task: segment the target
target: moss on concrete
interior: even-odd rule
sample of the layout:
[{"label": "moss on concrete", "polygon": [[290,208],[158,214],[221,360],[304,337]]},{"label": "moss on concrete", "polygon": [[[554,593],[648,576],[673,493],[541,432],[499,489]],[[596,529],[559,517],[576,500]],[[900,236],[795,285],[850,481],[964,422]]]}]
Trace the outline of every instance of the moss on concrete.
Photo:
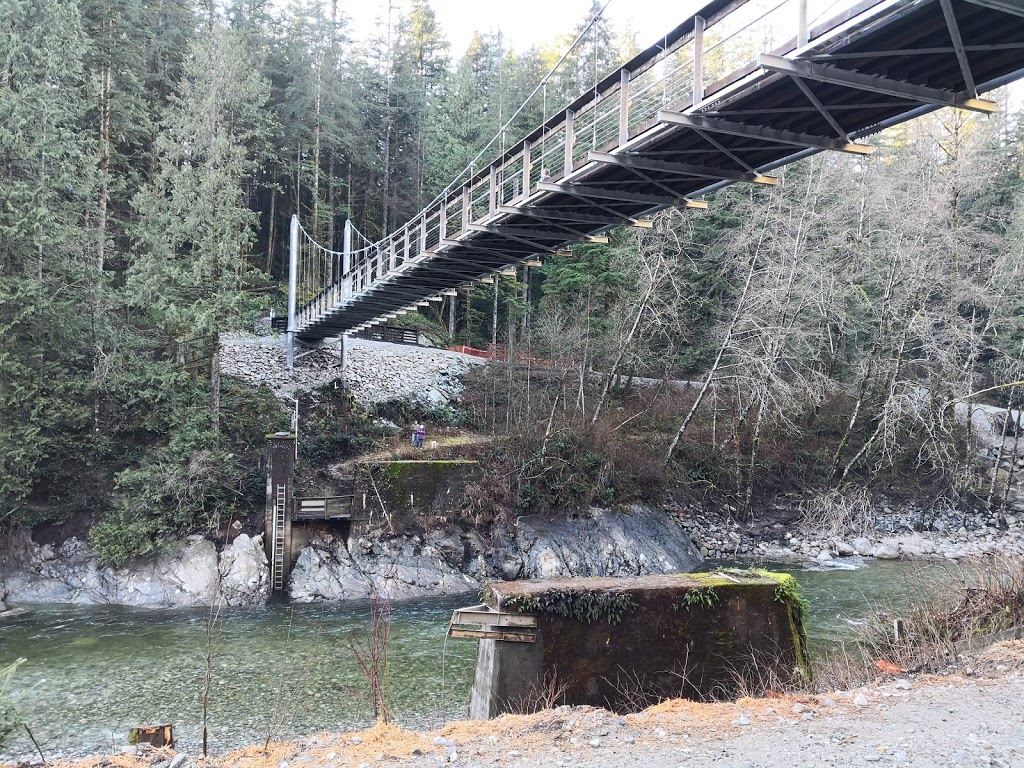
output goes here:
[{"label": "moss on concrete", "polygon": [[558,579],[490,584],[488,599],[493,607],[537,615],[542,674],[554,675],[569,686],[565,702],[623,709],[639,692],[625,689],[642,684],[642,695],[652,700],[667,696],[714,698],[761,687],[776,687],[810,675],[803,624],[804,606],[793,576],[762,571],[720,571],[711,573],[619,578]]}]

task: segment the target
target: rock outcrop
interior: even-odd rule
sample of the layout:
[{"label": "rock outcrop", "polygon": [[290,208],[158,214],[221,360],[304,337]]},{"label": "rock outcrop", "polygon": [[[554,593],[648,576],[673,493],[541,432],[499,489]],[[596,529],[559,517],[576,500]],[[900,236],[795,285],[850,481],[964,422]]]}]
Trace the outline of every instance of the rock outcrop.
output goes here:
[{"label": "rock outcrop", "polygon": [[218,567],[220,578],[220,591],[226,603],[233,606],[263,604],[269,597],[270,591],[268,562],[264,550],[263,534],[253,537],[240,533],[221,554]]},{"label": "rock outcrop", "polygon": [[497,531],[489,546],[476,533],[460,534],[452,530],[436,530],[427,534],[386,538],[373,534],[348,541],[322,534],[300,552],[289,581],[288,595],[298,602],[343,600],[381,595],[397,600],[427,595],[455,594],[479,589],[487,578],[504,580],[561,576],[641,575],[691,571],[703,561],[683,528],[661,510],[636,505],[617,509],[593,509],[572,518],[519,518],[514,525]]},{"label": "rock outcrop", "polygon": [[483,572],[479,565],[466,559],[467,549],[480,548],[475,536],[468,536],[465,541],[456,533],[448,531],[434,531],[423,535],[404,536],[385,539],[376,534],[352,539],[348,545],[343,538],[322,534],[301,550],[291,574],[288,587],[289,598],[298,602],[333,601],[364,598],[376,595],[399,599],[436,595],[457,594],[478,589],[482,583]]},{"label": "rock outcrop", "polygon": [[163,608],[211,605],[221,595],[229,605],[262,604],[268,597],[268,567],[263,551],[262,537],[240,535],[220,555],[212,542],[195,536],[156,554],[119,567],[101,565],[85,542],[73,537],[56,548],[49,545],[36,545],[26,536],[7,544],[8,555],[0,573],[1,591],[11,603],[115,604],[144,607]]},{"label": "rock outcrop", "polygon": [[640,505],[610,509],[593,508],[581,515],[555,519],[523,516],[506,534],[509,538],[501,543],[502,559],[498,575],[506,579],[625,575],[644,575],[691,571],[703,561],[685,529],[665,512]]}]

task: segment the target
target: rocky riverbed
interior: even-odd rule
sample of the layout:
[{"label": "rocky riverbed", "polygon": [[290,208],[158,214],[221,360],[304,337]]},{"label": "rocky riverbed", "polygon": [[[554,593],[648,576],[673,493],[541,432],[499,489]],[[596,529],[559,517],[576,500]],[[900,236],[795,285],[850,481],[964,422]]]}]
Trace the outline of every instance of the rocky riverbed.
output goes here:
[{"label": "rocky riverbed", "polygon": [[[926,528],[920,531],[921,509],[882,507],[871,529],[852,529],[827,537],[802,530],[798,508],[772,518],[790,521],[764,524],[737,521],[732,510],[711,511],[701,507],[671,505],[666,509],[633,505],[614,509],[593,508],[569,517],[519,517],[513,525],[495,528],[488,537],[449,524],[420,534],[391,536],[380,530],[347,539],[323,531],[298,553],[286,594],[296,602],[341,601],[378,595],[398,599],[457,594],[480,589],[486,581],[569,576],[654,574],[698,570],[704,559],[791,561],[836,568],[856,558],[956,560],[991,556],[1024,557],[1024,522],[1010,515],[997,527],[995,518],[979,513],[932,513]],[[12,604],[27,603],[118,604],[160,608],[206,605],[221,597],[230,605],[262,605],[268,598],[268,570],[261,536],[240,535],[219,553],[212,542],[195,537],[169,546],[160,554],[117,568],[100,565],[85,542],[73,538],[57,546],[35,544],[24,533],[9,540],[0,567],[0,599]]]},{"label": "rocky riverbed", "polygon": [[[300,551],[287,585],[288,597],[297,602],[334,601],[380,596],[398,600],[478,591],[487,579],[541,578],[558,576],[637,575],[697,570],[702,560],[683,525],[659,510],[637,505],[628,508],[588,510],[582,514],[557,518],[519,518],[512,526],[496,529],[486,541],[479,533],[446,526],[421,534],[390,536],[378,531],[348,539],[322,532]],[[207,605],[222,597],[229,605],[260,605],[268,599],[268,569],[261,536],[239,535],[219,554],[212,542],[196,537],[170,545],[162,553],[116,568],[99,564],[87,544],[74,537],[57,546],[35,544],[24,532],[8,541],[0,568],[0,599],[13,603],[115,604],[161,608]]]},{"label": "rocky riverbed", "polygon": [[[636,714],[620,715],[589,707],[559,707],[526,716],[505,716],[486,722],[454,722],[435,732],[415,732],[388,725],[355,733],[323,734],[298,741],[260,744],[202,762],[208,768],[287,768],[291,766],[365,768],[381,765],[409,768],[430,765],[452,764],[475,768],[497,765],[519,768],[586,766],[596,768],[642,765],[657,768],[712,765],[721,768],[888,765],[945,768],[1012,768],[1024,764],[1024,749],[1020,737],[1024,716],[1024,641],[1009,641],[985,649],[969,660],[970,666],[951,676],[899,676],[858,688],[715,703],[668,700]],[[193,768],[200,762],[186,754],[133,748],[126,754],[55,764],[62,768],[96,768],[115,765],[127,768]]]}]

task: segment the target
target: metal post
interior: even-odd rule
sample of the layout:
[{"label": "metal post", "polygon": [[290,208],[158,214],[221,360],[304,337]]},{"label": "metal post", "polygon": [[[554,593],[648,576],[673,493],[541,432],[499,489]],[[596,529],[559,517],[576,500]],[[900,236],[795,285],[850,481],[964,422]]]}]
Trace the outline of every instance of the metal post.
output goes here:
[{"label": "metal post", "polygon": [[530,196],[531,190],[530,176],[531,172],[531,141],[525,140],[523,146],[523,160],[522,183],[522,197],[523,201],[527,200]]},{"label": "metal post", "polygon": [[703,41],[706,21],[702,16],[695,16],[694,21],[694,30],[693,43],[694,47],[693,72],[693,104],[696,104],[704,99],[703,48]]},{"label": "metal post", "polygon": [[628,70],[622,69],[620,72],[620,96],[619,117],[618,146],[621,147],[627,143],[629,138],[629,105],[630,87],[629,78],[630,74]]},{"label": "metal post", "polygon": [[299,241],[299,221],[297,215],[292,215],[290,227],[290,249],[289,272],[287,340],[286,345],[286,370],[292,370],[294,362],[294,343],[296,316],[296,307]]},{"label": "metal post", "polygon": [[806,46],[809,40],[808,31],[807,0],[798,0],[798,23],[797,46],[799,48]]},{"label": "metal post", "polygon": [[344,227],[343,240],[342,271],[342,279],[343,283],[342,294],[345,299],[350,298],[352,291],[352,278],[350,274],[351,266],[352,236],[352,225],[350,220],[346,219]]},{"label": "metal post", "polygon": [[563,177],[567,177],[573,172],[574,166],[573,157],[575,136],[574,125],[575,112],[570,109],[566,110],[565,121],[565,151]]},{"label": "metal post", "polygon": [[346,219],[343,234],[343,251],[342,274],[347,275],[351,268],[352,234],[352,228],[351,220]]},{"label": "metal post", "polygon": [[490,167],[489,178],[489,215],[494,216],[496,212],[497,200],[497,167],[493,165]]},{"label": "metal post", "polygon": [[468,232],[470,220],[470,192],[469,187],[463,187],[461,200],[462,204],[462,221],[460,233],[461,234]]}]

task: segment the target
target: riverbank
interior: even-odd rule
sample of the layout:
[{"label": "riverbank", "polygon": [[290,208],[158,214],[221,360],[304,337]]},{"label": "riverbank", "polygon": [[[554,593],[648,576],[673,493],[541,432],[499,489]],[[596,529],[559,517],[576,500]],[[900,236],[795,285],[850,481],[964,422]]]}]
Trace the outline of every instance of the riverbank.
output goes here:
[{"label": "riverbank", "polygon": [[[699,570],[702,560],[682,523],[659,509],[638,505],[610,509],[592,508],[573,515],[519,517],[510,524],[493,526],[486,534],[451,523],[436,525],[423,532],[392,535],[378,529],[348,539],[326,530],[312,536],[308,545],[300,550],[284,594],[294,603],[331,602],[379,597],[394,600],[478,592],[487,580],[584,576],[646,575]],[[265,604],[270,596],[268,572],[262,537],[239,534],[219,553],[212,542],[197,536],[170,546],[164,552],[116,567],[101,564],[84,541],[72,538],[57,546],[34,544],[25,531],[8,539],[0,557],[0,598],[12,604],[31,603],[111,604],[158,608],[206,606],[222,601],[233,606]]]},{"label": "riverbank", "polygon": [[[40,605],[0,626],[1,662],[26,657],[12,679],[11,696],[49,758],[69,758],[118,749],[133,726],[146,721],[173,723],[181,751],[198,752],[209,611],[203,608],[159,610],[90,605]],[[366,686],[349,649],[348,638],[365,630],[370,605],[365,600],[329,604],[284,604],[223,608],[217,613],[209,703],[210,747],[219,756],[270,736],[274,740],[303,738],[326,730],[341,731],[365,728],[372,720],[368,700],[359,694]],[[397,722],[411,730],[430,730],[467,716],[477,652],[476,641],[444,639],[453,609],[478,602],[479,592],[446,598],[432,598],[394,603],[389,649],[392,706]],[[913,617],[913,607],[942,598],[963,587],[963,569],[950,563],[864,560],[857,569],[771,566],[796,577],[808,605],[805,621],[810,651],[815,659],[861,635],[866,622],[880,610]],[[34,748],[24,735],[15,733],[0,751],[1,757],[30,759]],[[286,667],[268,664],[267,659],[288,659]]]},{"label": "riverbank", "polygon": [[841,564],[845,558],[864,557],[886,560],[958,560],[989,557],[1024,558],[1024,513],[1010,514],[1001,519],[984,510],[928,509],[912,504],[889,502],[882,497],[872,501],[863,493],[857,503],[872,506],[846,523],[830,521],[829,531],[817,526],[808,511],[816,502],[812,499],[804,504],[779,505],[760,510],[749,516],[740,516],[729,506],[716,509],[691,504],[681,505],[670,502],[664,507],[688,532],[703,557],[710,559],[744,559],[801,562],[814,561],[822,565]]},{"label": "riverbank", "polygon": [[489,722],[456,721],[436,731],[414,732],[394,727],[377,727],[361,732],[322,735],[301,740],[254,746],[207,760],[176,756],[170,750],[99,757],[53,763],[60,768],[153,768],[160,766],[219,768],[364,767],[378,765],[410,768],[447,763],[468,766],[501,765],[511,768],[584,765],[595,768],[643,765],[652,768],[714,765],[718,768],[791,768],[795,765],[906,765],[1011,768],[1024,762],[1024,641],[1008,641],[984,649],[953,675],[889,678],[865,687],[811,695],[802,694],[710,704],[671,700],[634,715],[619,716],[600,709],[562,707],[527,716],[505,716]]},{"label": "riverbank", "polygon": [[[398,600],[478,591],[487,580],[584,576],[643,575],[700,570],[702,560],[767,561],[831,567],[854,567],[862,559],[959,561],[995,557],[1024,558],[1024,517],[1007,516],[1002,523],[983,512],[934,511],[926,515],[917,507],[881,504],[870,519],[828,535],[808,530],[803,510],[797,506],[771,508],[739,521],[732,510],[668,503],[664,508],[637,504],[614,508],[593,507],[572,515],[519,517],[510,525],[497,526],[485,535],[450,522],[423,532],[391,535],[379,529],[347,540],[328,531],[314,535],[299,554],[285,591],[292,602],[334,602],[378,596]],[[0,563],[0,599],[12,604],[31,603],[111,604],[153,608],[202,607],[220,601],[232,606],[265,604],[269,597],[268,569],[261,536],[238,535],[218,553],[213,542],[192,536],[159,554],[117,567],[101,565],[85,542],[72,538],[59,545],[35,544],[25,531],[8,537]]]}]

